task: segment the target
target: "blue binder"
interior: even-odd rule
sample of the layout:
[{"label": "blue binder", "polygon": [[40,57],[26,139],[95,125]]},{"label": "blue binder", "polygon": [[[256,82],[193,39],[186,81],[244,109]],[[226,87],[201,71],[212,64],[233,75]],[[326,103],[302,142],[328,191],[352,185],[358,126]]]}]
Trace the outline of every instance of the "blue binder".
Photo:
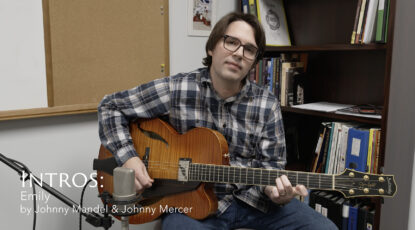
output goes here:
[{"label": "blue binder", "polygon": [[346,168],[353,169],[363,172],[367,171],[367,158],[368,150],[369,134],[369,130],[360,129],[354,128],[349,128],[346,158]]}]

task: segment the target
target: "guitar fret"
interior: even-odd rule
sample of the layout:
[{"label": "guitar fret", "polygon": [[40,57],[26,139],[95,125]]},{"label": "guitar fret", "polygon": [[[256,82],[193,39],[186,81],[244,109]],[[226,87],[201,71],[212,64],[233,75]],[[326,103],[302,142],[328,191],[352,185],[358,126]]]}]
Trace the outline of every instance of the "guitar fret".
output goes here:
[{"label": "guitar fret", "polygon": [[204,171],[204,181],[208,181],[208,175],[207,170],[208,172],[207,168],[208,170],[208,166],[206,164],[203,171]]},{"label": "guitar fret", "polygon": [[323,189],[336,190],[335,182],[336,176],[331,174],[312,173],[295,171],[277,170],[271,170],[259,168],[255,168],[239,167],[218,165],[202,164],[189,164],[189,180],[192,181],[213,182],[224,183],[230,183],[252,185],[270,185],[275,186],[275,179],[285,174],[294,187],[299,184],[304,184],[307,188],[316,189]]},{"label": "guitar fret", "polygon": [[222,182],[223,180],[223,178],[221,178],[221,175],[223,175],[222,171],[223,173],[223,166],[219,166],[218,173],[218,178],[219,182]]},{"label": "guitar fret", "polygon": [[202,179],[202,174],[200,173],[201,169],[200,170],[201,166],[200,168],[201,165],[198,165],[197,167],[197,171],[199,175],[199,177],[197,178],[200,182]]},{"label": "guitar fret", "polygon": [[210,168],[211,168],[208,164],[207,169],[208,167],[208,173],[209,181],[213,181],[210,179],[210,173],[211,175]]},{"label": "guitar fret", "polygon": [[259,183],[255,183],[258,184],[262,184],[262,170],[260,170],[261,174],[260,172],[260,179]]},{"label": "guitar fret", "polygon": [[249,171],[248,169],[247,178],[247,184],[252,184],[252,180],[254,176],[254,171],[255,170],[251,169]]},{"label": "guitar fret", "polygon": [[321,188],[321,174],[318,174],[318,188]]},{"label": "guitar fret", "polygon": [[245,182],[246,183],[248,183],[248,174],[249,170],[250,169],[246,168],[246,173],[245,177],[246,175]]},{"label": "guitar fret", "polygon": [[296,173],[296,185],[298,185],[298,170]]},{"label": "guitar fret", "polygon": [[229,171],[231,171],[231,167],[228,167],[228,179],[227,182],[229,183],[231,179],[230,178],[229,176],[230,172]]}]

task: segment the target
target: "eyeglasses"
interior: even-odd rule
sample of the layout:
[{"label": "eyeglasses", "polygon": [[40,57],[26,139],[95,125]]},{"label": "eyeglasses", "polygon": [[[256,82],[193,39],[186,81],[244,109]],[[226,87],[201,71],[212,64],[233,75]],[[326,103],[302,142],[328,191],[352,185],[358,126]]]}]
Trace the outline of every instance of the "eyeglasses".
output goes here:
[{"label": "eyeglasses", "polygon": [[228,35],[224,35],[224,48],[229,51],[234,52],[238,50],[242,45],[243,48],[243,55],[246,59],[253,60],[257,57],[258,53],[258,48],[250,44],[243,45],[239,39]]}]

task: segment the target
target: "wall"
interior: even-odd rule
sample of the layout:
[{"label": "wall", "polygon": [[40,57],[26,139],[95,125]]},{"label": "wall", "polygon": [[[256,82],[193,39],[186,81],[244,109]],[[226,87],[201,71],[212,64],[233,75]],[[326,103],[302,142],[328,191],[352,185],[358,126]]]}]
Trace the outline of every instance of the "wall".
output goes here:
[{"label": "wall", "polygon": [[[57,189],[79,204],[81,189],[75,187],[71,180],[74,178],[75,186],[83,183],[83,177],[76,173],[82,172],[88,176],[92,172],[92,159],[97,156],[99,145],[97,119],[96,114],[87,114],[85,115],[72,115],[57,117],[7,121],[0,121],[0,152],[24,163],[38,176],[43,172],[47,183],[49,178],[45,173],[61,173],[52,177],[52,182],[54,187],[58,184]],[[204,44],[208,37],[188,37],[186,28],[187,0],[170,0],[170,41],[171,73],[175,73],[192,70],[202,66],[201,61],[205,54]],[[21,213],[20,207],[32,208],[32,202],[22,200],[22,192],[31,192],[29,187],[23,189],[17,174],[4,164],[0,163],[0,180],[2,184],[0,191],[0,201],[4,207],[0,209],[0,229],[31,229],[33,216]],[[38,214],[37,221],[37,229],[78,229],[78,215],[73,213],[66,214],[49,211],[48,213]],[[97,196],[96,188],[87,188],[85,198],[85,207],[95,207],[101,203]],[[234,0],[218,1],[218,18],[234,10],[236,5]],[[46,203],[46,198],[42,197],[37,203],[42,207],[67,207],[57,200],[51,197]],[[41,7],[41,1],[37,0],[37,4],[25,4],[29,1],[19,2],[19,7],[29,11],[34,7]],[[154,222],[143,225],[130,227],[130,229],[155,229],[160,223]],[[11,7],[12,0],[0,0],[0,18],[5,7]],[[58,176],[65,178],[64,172],[69,176],[68,184],[72,187],[63,184],[62,188],[59,184]],[[83,229],[96,229],[84,222]],[[121,229],[118,220],[112,229]],[[27,19],[30,15],[21,13],[20,17]],[[11,87],[14,94],[18,91],[16,87]],[[2,95],[1,98],[6,98],[11,96]],[[30,76],[23,76],[24,80]],[[31,85],[37,89],[41,87]],[[19,67],[17,63],[13,68]]]},{"label": "wall", "polygon": [[397,195],[392,199],[386,198],[381,215],[381,229],[387,230],[392,229],[415,229],[414,221],[415,209],[414,201],[415,197],[414,189],[411,190],[411,184],[414,180],[414,166],[415,114],[415,107],[413,103],[415,100],[415,79],[412,74],[415,73],[415,66],[412,61],[415,60],[415,31],[409,28],[415,28],[415,17],[413,13],[415,6],[415,2],[411,0],[397,0],[396,14],[395,18],[392,62],[390,92],[388,125],[386,145],[385,173],[394,174],[398,185]]}]

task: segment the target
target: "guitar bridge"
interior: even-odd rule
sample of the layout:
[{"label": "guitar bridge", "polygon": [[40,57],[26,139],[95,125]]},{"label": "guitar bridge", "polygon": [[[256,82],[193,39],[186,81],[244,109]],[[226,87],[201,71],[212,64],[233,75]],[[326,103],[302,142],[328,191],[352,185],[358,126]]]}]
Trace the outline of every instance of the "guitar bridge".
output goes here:
[{"label": "guitar bridge", "polygon": [[181,158],[180,160],[179,158],[178,176],[178,181],[187,182],[189,179],[189,168],[191,161],[191,159],[187,158]]}]

